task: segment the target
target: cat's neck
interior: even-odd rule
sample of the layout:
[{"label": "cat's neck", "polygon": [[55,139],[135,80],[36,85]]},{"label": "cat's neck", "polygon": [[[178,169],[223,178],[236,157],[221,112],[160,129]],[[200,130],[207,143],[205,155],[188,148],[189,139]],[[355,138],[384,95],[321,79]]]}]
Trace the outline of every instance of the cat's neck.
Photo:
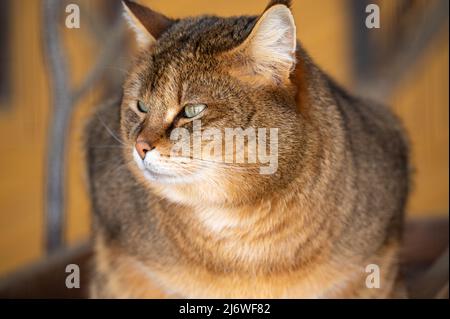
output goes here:
[{"label": "cat's neck", "polygon": [[[231,269],[242,268],[243,271],[258,269],[262,271],[276,267],[280,270],[298,267],[325,245],[328,237],[330,224],[326,214],[321,214],[311,219],[314,206],[300,189],[298,183],[293,183],[292,188],[284,192],[253,203],[233,207],[219,206],[182,206],[178,204],[169,204],[168,210],[161,217],[166,221],[162,223],[166,229],[166,234],[171,234],[171,241],[177,248],[181,256],[188,256],[189,260],[195,259],[201,264],[206,263],[213,267],[227,267]],[[309,245],[314,237],[315,245]],[[301,256],[297,253],[302,250]]]}]

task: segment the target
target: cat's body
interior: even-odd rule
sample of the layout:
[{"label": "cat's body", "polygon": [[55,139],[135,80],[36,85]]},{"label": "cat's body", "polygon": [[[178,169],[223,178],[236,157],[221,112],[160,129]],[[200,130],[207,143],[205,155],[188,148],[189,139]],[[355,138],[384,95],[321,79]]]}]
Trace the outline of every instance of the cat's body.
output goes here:
[{"label": "cat's body", "polygon": [[[251,123],[272,125],[280,128],[279,170],[272,176],[246,176],[234,183],[225,178],[223,184],[167,185],[150,184],[132,161],[130,147],[119,147],[117,135],[126,143],[131,122],[138,122],[126,107],[136,78],[132,76],[125,86],[125,97],[97,111],[88,128],[88,162],[93,205],[96,255],[96,273],[92,289],[93,297],[161,297],[160,290],[168,296],[188,297],[261,298],[393,297],[402,295],[398,277],[398,255],[403,215],[408,192],[408,150],[400,125],[393,115],[383,106],[350,97],[314,65],[301,48],[296,47],[297,65],[283,89],[280,83],[269,85],[265,78],[249,82],[243,76],[238,88],[234,82],[224,84],[238,99],[243,93],[259,109],[276,100],[285,110],[266,117],[257,113],[247,120]],[[228,42],[242,43],[256,22],[255,18],[243,17],[231,21],[208,17],[181,22],[162,37],[162,43],[169,43],[170,37],[185,37],[183,46],[189,48],[190,43],[196,43],[198,51],[203,48],[199,41],[223,50]],[[215,62],[202,65],[204,74],[213,72],[211,87],[218,89],[214,79],[228,78],[229,63]],[[368,266],[374,264],[380,268],[380,288],[368,288],[366,282]],[[153,53],[153,73],[172,72],[170,63],[157,68],[158,54]],[[194,67],[198,58],[186,53],[177,57]],[[143,74],[142,55],[133,74]],[[232,40],[217,41],[224,33],[230,35]],[[153,92],[158,92],[158,85],[153,84]],[[152,83],[152,77],[148,76],[145,83]],[[232,26],[234,33],[224,32]],[[160,53],[171,48],[162,46]],[[186,78],[186,74],[175,78]]]}]

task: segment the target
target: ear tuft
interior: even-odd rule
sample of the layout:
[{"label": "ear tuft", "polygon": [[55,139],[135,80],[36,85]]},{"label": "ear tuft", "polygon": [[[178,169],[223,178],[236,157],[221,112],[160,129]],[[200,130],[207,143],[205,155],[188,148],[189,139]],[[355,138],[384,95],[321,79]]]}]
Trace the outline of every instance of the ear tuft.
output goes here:
[{"label": "ear tuft", "polygon": [[265,10],[266,11],[272,7],[272,6],[279,5],[283,5],[289,8],[291,8],[292,2],[292,0],[271,0],[267,6]]},{"label": "ear tuft", "polygon": [[145,47],[154,42],[168,29],[170,28],[175,21],[149,8],[128,0],[123,0],[122,2],[124,9],[124,16],[131,28],[135,33],[138,44],[142,47]]}]

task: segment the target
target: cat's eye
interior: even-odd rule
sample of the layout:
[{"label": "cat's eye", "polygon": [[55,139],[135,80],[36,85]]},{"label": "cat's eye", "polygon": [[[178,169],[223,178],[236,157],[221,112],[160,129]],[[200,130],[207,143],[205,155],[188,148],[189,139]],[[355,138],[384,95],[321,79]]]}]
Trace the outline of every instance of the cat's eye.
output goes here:
[{"label": "cat's eye", "polygon": [[137,109],[141,112],[143,113],[147,113],[149,110],[148,106],[143,102],[139,100],[138,100],[137,105]]},{"label": "cat's eye", "polygon": [[205,104],[189,104],[184,107],[184,116],[187,118],[192,118],[198,115],[204,111],[207,107]]}]

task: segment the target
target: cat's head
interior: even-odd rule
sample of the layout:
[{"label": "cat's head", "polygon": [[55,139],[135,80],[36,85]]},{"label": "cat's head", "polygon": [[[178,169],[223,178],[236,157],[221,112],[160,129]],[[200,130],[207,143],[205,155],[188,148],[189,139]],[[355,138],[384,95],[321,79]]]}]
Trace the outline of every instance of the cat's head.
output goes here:
[{"label": "cat's head", "polygon": [[195,203],[208,201],[219,204],[244,202],[253,200],[287,185],[293,177],[298,163],[298,150],[301,143],[299,114],[296,102],[297,89],[292,80],[292,75],[296,65],[296,29],[288,1],[272,0],[261,16],[247,16],[224,18],[213,16],[204,16],[182,19],[171,19],[146,7],[128,1],[124,2],[125,14],[135,32],[140,51],[124,85],[121,118],[122,138],[131,146],[126,155],[132,160],[133,171],[152,187],[177,201]]}]

